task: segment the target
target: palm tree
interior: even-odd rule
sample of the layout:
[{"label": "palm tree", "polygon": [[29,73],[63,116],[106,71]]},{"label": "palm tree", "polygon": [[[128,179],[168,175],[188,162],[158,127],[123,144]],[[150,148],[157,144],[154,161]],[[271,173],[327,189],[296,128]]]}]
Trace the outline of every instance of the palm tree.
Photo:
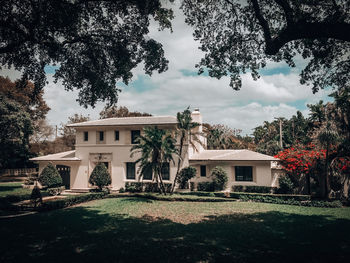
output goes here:
[{"label": "palm tree", "polygon": [[138,144],[134,145],[131,149],[131,158],[135,153],[140,153],[141,157],[135,161],[140,164],[139,169],[141,177],[145,174],[148,169],[152,169],[152,174],[154,175],[153,180],[156,180],[157,185],[160,192],[166,194],[166,193],[161,172],[164,163],[174,162],[173,156],[179,153],[175,146],[176,141],[172,135],[170,131],[161,129],[160,130],[157,126],[153,127],[148,127],[144,128],[144,135],[138,136]]},{"label": "palm tree", "polygon": [[177,164],[177,170],[174,182],[171,191],[173,193],[180,171],[182,161],[184,158],[183,154],[184,152],[184,145],[187,140],[195,150],[196,148],[195,142],[202,144],[202,143],[197,135],[201,135],[197,132],[193,132],[193,129],[199,126],[200,126],[200,124],[192,121],[191,112],[188,106],[183,112],[178,112],[177,115],[177,121],[176,138],[179,138],[179,147],[178,154],[179,156]]},{"label": "palm tree", "polygon": [[337,141],[339,137],[338,133],[335,127],[329,122],[327,122],[320,130],[317,136],[317,138],[320,143],[323,147],[326,147],[326,152],[325,173],[325,197],[328,197],[329,187],[329,177],[328,173],[329,163],[329,152],[330,146],[335,144]]}]

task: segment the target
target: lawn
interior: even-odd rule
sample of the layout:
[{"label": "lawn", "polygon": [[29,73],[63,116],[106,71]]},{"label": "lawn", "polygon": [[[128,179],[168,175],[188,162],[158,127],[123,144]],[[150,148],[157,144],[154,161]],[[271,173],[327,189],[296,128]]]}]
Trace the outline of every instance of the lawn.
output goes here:
[{"label": "lawn", "polygon": [[11,182],[7,183],[0,183],[0,197],[4,197],[8,195],[30,195],[32,190],[30,189],[26,189],[21,186],[24,183],[18,182]]},{"label": "lawn", "polygon": [[224,202],[220,203],[200,202],[179,202],[157,201],[140,198],[123,197],[94,201],[66,209],[9,219],[2,219],[0,224],[2,243],[0,247],[0,256],[1,262],[43,261],[48,262],[64,262],[69,261],[86,262],[223,262],[347,262],[350,257],[350,208],[316,208],[245,202]]}]

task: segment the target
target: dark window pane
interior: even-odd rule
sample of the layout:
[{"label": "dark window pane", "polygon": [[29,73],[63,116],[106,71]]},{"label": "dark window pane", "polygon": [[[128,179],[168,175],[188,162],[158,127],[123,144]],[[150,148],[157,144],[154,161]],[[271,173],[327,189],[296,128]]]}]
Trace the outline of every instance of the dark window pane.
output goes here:
[{"label": "dark window pane", "polygon": [[140,130],[132,130],[131,133],[131,143],[133,144],[137,144],[136,138],[137,139],[140,135]]},{"label": "dark window pane", "polygon": [[152,180],[152,167],[150,166],[146,166],[148,167],[144,170],[143,177],[144,180]]},{"label": "dark window pane", "polygon": [[84,133],[84,141],[88,141],[88,133],[86,130]]},{"label": "dark window pane", "polygon": [[135,179],[135,163],[131,162],[127,162],[126,164],[127,172],[126,178],[129,179]]},{"label": "dark window pane", "polygon": [[252,166],[235,166],[235,180],[238,181],[253,181],[252,168]]},{"label": "dark window pane", "polygon": [[205,165],[201,165],[200,168],[200,176],[202,177],[206,177],[206,166]]},{"label": "dark window pane", "polygon": [[119,141],[119,131],[115,131],[115,140],[118,141]]},{"label": "dark window pane", "polygon": [[163,163],[162,166],[161,171],[162,179],[165,180],[170,180],[170,174],[169,163]]},{"label": "dark window pane", "polygon": [[100,141],[104,141],[104,133],[105,132],[101,131],[99,133],[99,139]]}]

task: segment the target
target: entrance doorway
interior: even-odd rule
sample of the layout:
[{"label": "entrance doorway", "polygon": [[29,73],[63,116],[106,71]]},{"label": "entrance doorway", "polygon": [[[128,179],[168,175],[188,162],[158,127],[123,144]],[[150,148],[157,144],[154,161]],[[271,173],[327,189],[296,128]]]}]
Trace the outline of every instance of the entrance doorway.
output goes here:
[{"label": "entrance doorway", "polygon": [[70,189],[70,168],[69,166],[61,165],[57,165],[56,167],[62,179],[64,185],[66,189]]}]

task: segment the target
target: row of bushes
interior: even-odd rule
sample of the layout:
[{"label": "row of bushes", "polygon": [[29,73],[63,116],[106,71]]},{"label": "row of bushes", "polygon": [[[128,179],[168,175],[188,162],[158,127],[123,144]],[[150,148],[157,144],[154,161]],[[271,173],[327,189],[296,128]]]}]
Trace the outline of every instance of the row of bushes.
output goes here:
[{"label": "row of bushes", "polygon": [[59,209],[75,205],[81,203],[90,201],[104,198],[107,194],[104,192],[97,192],[99,193],[80,194],[82,195],[69,196],[61,199],[51,200],[53,201],[48,201],[44,203],[40,206],[38,208],[39,211],[47,211],[52,210]]},{"label": "row of bushes", "polygon": [[[133,193],[138,192],[159,192],[158,186],[157,183],[145,182],[147,183],[141,182],[126,182],[125,185],[125,189],[120,189],[120,192],[129,192]],[[165,191],[169,193],[171,192],[172,184],[170,183],[164,183]]]},{"label": "row of bushes", "polygon": [[257,193],[276,193],[277,191],[277,187],[261,186],[247,186],[239,185],[236,185],[232,186],[232,191],[235,192],[240,192]]},{"label": "row of bushes", "polygon": [[181,195],[191,195],[207,197],[220,197],[233,198],[238,199],[242,201],[251,201],[269,203],[294,205],[316,207],[327,207],[332,208],[341,207],[343,204],[339,201],[325,201],[311,200],[311,197],[308,195],[302,195],[280,194],[273,194],[255,193],[219,192],[186,192],[184,193],[178,193]]}]

